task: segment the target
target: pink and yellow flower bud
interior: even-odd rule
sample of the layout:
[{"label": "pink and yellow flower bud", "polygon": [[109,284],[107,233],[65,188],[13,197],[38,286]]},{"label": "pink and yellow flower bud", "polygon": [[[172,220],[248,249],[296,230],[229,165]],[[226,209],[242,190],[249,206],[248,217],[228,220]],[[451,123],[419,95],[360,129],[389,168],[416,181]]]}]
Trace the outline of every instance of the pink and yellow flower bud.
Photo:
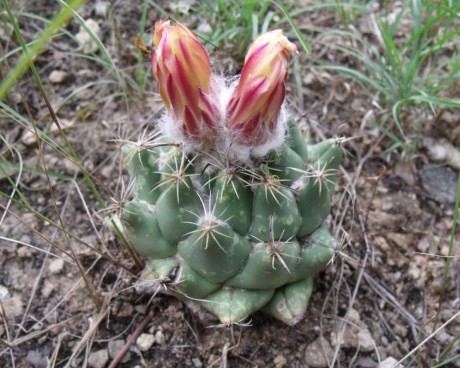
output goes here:
[{"label": "pink and yellow flower bud", "polygon": [[247,145],[259,145],[265,143],[276,129],[281,108],[285,98],[285,86],[290,55],[290,51],[298,52],[296,46],[285,37],[280,29],[260,35],[249,48],[239,82],[230,99],[227,109],[227,117],[230,130],[235,134],[234,139],[236,143]]},{"label": "pink and yellow flower bud", "polygon": [[211,101],[210,96],[211,92],[211,69],[210,62],[207,52],[192,32],[180,23],[173,24],[169,21],[158,21],[155,25],[155,29],[153,41],[155,48],[152,54],[152,64],[154,75],[157,81],[160,94],[172,118],[179,124],[184,136],[197,141],[205,141],[214,135],[218,118],[218,111]]}]

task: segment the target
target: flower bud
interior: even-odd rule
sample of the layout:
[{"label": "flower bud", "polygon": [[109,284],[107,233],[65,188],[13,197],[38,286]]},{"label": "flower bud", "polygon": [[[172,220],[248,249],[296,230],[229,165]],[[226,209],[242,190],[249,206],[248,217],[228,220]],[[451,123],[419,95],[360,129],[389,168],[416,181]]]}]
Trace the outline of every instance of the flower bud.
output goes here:
[{"label": "flower bud", "polygon": [[154,76],[157,81],[160,94],[173,120],[179,127],[184,137],[197,141],[204,141],[215,135],[215,130],[218,120],[218,111],[211,101],[210,96],[211,92],[211,69],[209,57],[205,49],[191,31],[183,25],[175,21],[174,25],[169,21],[158,21],[155,25],[155,29],[153,41],[155,48],[152,54],[152,64]]},{"label": "flower bud", "polygon": [[265,143],[276,129],[280,112],[285,96],[285,86],[290,55],[290,51],[297,52],[296,46],[287,39],[280,29],[265,33],[258,37],[248,50],[239,82],[230,99],[227,109],[228,126],[234,134],[234,141],[239,144],[250,145],[259,145]]}]

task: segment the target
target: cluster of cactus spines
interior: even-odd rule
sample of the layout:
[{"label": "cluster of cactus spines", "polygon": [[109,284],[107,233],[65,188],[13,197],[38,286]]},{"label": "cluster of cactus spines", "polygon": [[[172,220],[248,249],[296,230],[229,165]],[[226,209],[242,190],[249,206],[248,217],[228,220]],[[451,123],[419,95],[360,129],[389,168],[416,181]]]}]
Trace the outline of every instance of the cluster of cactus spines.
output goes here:
[{"label": "cluster of cactus spines", "polygon": [[167,110],[159,125],[160,133],[156,132],[148,143],[126,143],[122,148],[124,163],[133,182],[133,199],[126,203],[117,223],[123,235],[140,255],[147,258],[142,280],[163,286],[178,298],[196,301],[226,324],[242,322],[251,314],[259,309],[289,324],[297,323],[304,315],[312,289],[312,277],[329,263],[336,249],[336,242],[328,230],[325,220],[330,211],[339,166],[343,155],[339,139],[329,139],[316,144],[307,144],[296,123],[287,119],[283,105],[289,53],[298,51],[280,31],[269,32],[259,37],[249,50],[239,83],[226,83],[212,74],[207,54],[192,32],[181,24],[161,21],[156,24],[152,60],[154,74]]}]

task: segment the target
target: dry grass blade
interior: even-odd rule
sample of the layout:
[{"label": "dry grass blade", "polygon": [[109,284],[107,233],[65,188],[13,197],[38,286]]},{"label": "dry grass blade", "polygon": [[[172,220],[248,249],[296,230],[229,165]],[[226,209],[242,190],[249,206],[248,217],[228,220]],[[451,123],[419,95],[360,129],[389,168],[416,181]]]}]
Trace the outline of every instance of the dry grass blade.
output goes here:
[{"label": "dry grass blade", "polygon": [[459,311],[455,314],[439,327],[432,333],[429,335],[424,339],[413,349],[405,356],[401,359],[395,364],[395,367],[397,367],[403,362],[410,358],[428,342],[442,330],[454,321],[459,317],[460,317],[460,311]]},{"label": "dry grass blade", "polygon": [[94,317],[89,319],[90,321],[90,325],[88,329],[73,349],[72,353],[67,362],[65,368],[71,367],[74,360],[89,343],[89,349],[91,346],[92,342],[91,342],[98,329],[100,324],[106,319],[110,311],[109,305],[111,298],[110,296],[106,296],[100,309],[98,313]]},{"label": "dry grass blade", "polygon": [[118,352],[110,364],[108,368],[116,368],[121,361],[124,356],[128,351],[130,347],[134,344],[139,336],[143,331],[147,325],[152,319],[154,315],[153,311],[150,311],[143,319],[136,328],[134,332],[128,336],[126,343],[123,346]]},{"label": "dry grass blade", "polygon": [[57,329],[66,325],[73,321],[73,320],[78,317],[74,316],[59,322],[55,324],[51,324],[42,330],[37,331],[28,333],[27,335],[15,338],[14,340],[9,343],[8,344],[12,347],[20,346],[21,345],[32,340],[34,340],[48,333],[53,330]]},{"label": "dry grass blade", "polygon": [[367,273],[365,272],[363,275],[366,281],[378,295],[393,305],[396,309],[405,319],[409,323],[414,341],[418,341],[418,322],[416,318],[400,303],[394,295],[390,292],[379,282]]}]

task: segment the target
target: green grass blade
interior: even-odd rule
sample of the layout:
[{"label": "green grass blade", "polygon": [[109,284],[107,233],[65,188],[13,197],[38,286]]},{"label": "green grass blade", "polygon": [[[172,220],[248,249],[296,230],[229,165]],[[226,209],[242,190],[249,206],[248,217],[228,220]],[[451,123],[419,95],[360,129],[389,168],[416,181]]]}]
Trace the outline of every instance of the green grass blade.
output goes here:
[{"label": "green grass blade", "polygon": [[460,101],[452,100],[454,99],[443,98],[431,96],[420,95],[416,95],[409,98],[413,101],[425,102],[434,105],[440,105],[448,107],[456,108],[460,108]]},{"label": "green grass blade", "polygon": [[285,6],[281,3],[275,0],[273,0],[273,4],[277,6],[282,12],[287,19],[293,30],[301,45],[304,50],[308,55],[311,54],[311,47],[303,35],[301,31]]},{"label": "green grass blade", "polygon": [[390,152],[396,149],[401,148],[405,151],[407,150],[407,146],[401,138],[400,138],[394,133],[385,127],[385,126],[374,121],[370,121],[370,125],[378,129],[386,136],[394,142],[391,146],[387,148],[385,152]]},{"label": "green grass blade", "polygon": [[405,137],[405,133],[402,127],[402,125],[399,118],[399,114],[404,106],[407,102],[404,100],[400,100],[393,104],[392,109],[392,114],[393,120],[402,137],[406,138]]},{"label": "green grass blade", "polygon": [[380,84],[376,82],[376,80],[368,77],[359,71],[357,70],[342,66],[332,65],[319,65],[318,67],[329,70],[335,71],[352,78],[359,82],[359,83],[365,87],[369,87],[377,91],[384,93],[385,91]]},{"label": "green grass blade", "polygon": [[432,368],[439,368],[444,367],[448,364],[450,363],[454,363],[460,359],[460,354],[458,354],[442,362],[431,367]]},{"label": "green grass blade", "polygon": [[261,33],[265,33],[268,31],[270,24],[270,23],[273,18],[275,14],[273,11],[269,11],[264,18],[263,25],[262,23]]},{"label": "green grass blade", "polygon": [[[0,166],[3,167],[4,172],[12,171],[13,172],[17,172],[21,170],[23,172],[40,175],[44,175],[46,174],[44,170],[35,167],[22,166],[6,161],[0,160]],[[75,179],[71,176],[52,171],[48,171],[48,176],[52,177],[61,181],[71,181]]]},{"label": "green grass blade", "polygon": [[254,42],[258,35],[258,17],[257,13],[253,13],[252,16],[252,39]]},{"label": "green grass blade", "polygon": [[[55,17],[48,27],[44,29],[38,37],[35,43],[29,48],[29,52],[24,53],[22,57],[18,61],[14,69],[11,70],[0,86],[0,100],[4,99],[11,88],[30,66],[33,59],[41,53],[43,49],[49,41],[50,38],[56,33],[59,28],[71,20],[76,9],[87,2],[87,0],[72,0],[66,7],[61,9],[59,13]],[[16,23],[6,0],[2,0],[4,8],[7,12],[9,17],[13,24],[17,24]]]}]

